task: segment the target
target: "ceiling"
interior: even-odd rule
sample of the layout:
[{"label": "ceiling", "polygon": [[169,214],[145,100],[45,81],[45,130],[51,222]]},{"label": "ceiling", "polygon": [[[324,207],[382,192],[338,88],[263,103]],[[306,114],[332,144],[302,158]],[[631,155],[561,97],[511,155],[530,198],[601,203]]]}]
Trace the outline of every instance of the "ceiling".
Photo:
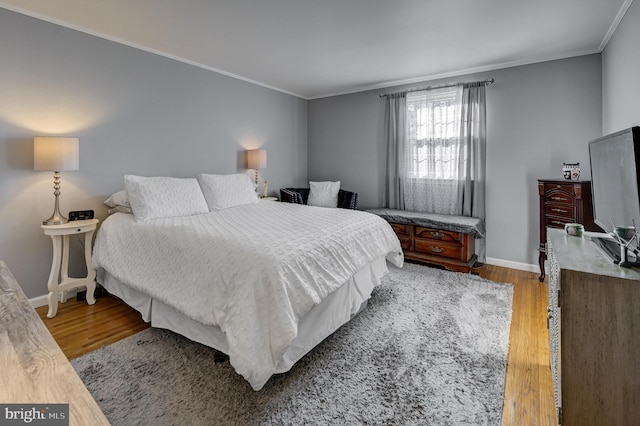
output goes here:
[{"label": "ceiling", "polygon": [[512,66],[601,52],[633,0],[228,0],[0,0],[1,7],[149,51],[304,98],[309,99],[484,71]]}]

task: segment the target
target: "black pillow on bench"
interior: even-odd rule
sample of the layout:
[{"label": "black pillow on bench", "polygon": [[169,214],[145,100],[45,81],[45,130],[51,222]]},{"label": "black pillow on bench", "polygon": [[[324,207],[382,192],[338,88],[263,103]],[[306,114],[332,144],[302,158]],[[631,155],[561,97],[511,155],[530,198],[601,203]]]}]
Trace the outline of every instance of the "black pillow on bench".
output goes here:
[{"label": "black pillow on bench", "polygon": [[[306,205],[308,201],[310,189],[308,188],[285,188],[280,190],[281,200],[283,202],[302,204]],[[340,189],[338,193],[338,208],[353,209],[357,209],[357,203],[358,193]]]}]

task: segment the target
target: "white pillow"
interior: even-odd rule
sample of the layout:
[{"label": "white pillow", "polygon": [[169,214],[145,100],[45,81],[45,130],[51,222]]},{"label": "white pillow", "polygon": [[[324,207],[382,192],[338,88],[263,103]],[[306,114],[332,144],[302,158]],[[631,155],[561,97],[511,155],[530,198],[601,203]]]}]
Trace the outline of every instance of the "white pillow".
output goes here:
[{"label": "white pillow", "polygon": [[310,191],[307,204],[311,206],[328,207],[337,207],[338,203],[338,194],[340,187],[340,181],[332,182],[328,181],[322,182],[317,182],[309,181]]},{"label": "white pillow", "polygon": [[230,174],[226,175],[204,174],[198,174],[198,180],[210,211],[220,210],[240,205],[255,203],[260,202],[249,176],[245,174]]},{"label": "white pillow", "polygon": [[114,208],[118,206],[130,207],[130,205],[127,196],[126,190],[122,190],[113,194],[107,198],[103,203],[109,207]]},{"label": "white pillow", "polygon": [[160,218],[185,216],[199,214],[208,213],[206,201],[196,178],[148,177],[125,175],[124,180],[124,185],[131,208],[137,221],[143,221]]},{"label": "white pillow", "polygon": [[110,215],[117,213],[133,214],[132,208],[128,207],[119,205],[112,208],[108,209],[107,214]]}]

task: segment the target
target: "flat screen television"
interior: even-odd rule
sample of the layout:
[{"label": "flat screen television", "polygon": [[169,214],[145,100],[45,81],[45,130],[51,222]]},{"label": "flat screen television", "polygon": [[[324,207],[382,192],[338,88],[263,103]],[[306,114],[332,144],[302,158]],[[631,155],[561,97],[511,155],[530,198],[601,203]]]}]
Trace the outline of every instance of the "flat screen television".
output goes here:
[{"label": "flat screen television", "polygon": [[589,143],[594,219],[595,223],[607,233],[613,232],[614,226],[630,226],[634,224],[640,228],[640,127],[634,127],[593,140]]}]

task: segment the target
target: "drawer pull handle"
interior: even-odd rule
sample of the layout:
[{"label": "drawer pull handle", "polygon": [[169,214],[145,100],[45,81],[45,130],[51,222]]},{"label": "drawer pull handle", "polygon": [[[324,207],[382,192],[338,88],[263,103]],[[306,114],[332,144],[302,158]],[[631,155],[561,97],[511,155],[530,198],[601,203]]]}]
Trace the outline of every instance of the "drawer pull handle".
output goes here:
[{"label": "drawer pull handle", "polygon": [[445,249],[444,248],[431,246],[429,248],[432,252],[437,253],[441,253],[445,251]]},{"label": "drawer pull handle", "polygon": [[553,221],[550,223],[557,225],[562,225],[562,226],[566,223],[557,221]]},{"label": "drawer pull handle", "polygon": [[436,231],[430,231],[430,235],[435,238],[443,238],[444,236],[444,234],[440,232]]},{"label": "drawer pull handle", "polygon": [[551,328],[550,327],[550,321],[553,317],[554,316],[550,313],[547,318],[547,329]]},{"label": "drawer pull handle", "polygon": [[552,209],[553,212],[568,213],[568,211],[563,209],[555,208]]},{"label": "drawer pull handle", "polygon": [[555,196],[550,198],[553,200],[556,201],[567,201],[568,199],[564,197],[561,197]]}]

